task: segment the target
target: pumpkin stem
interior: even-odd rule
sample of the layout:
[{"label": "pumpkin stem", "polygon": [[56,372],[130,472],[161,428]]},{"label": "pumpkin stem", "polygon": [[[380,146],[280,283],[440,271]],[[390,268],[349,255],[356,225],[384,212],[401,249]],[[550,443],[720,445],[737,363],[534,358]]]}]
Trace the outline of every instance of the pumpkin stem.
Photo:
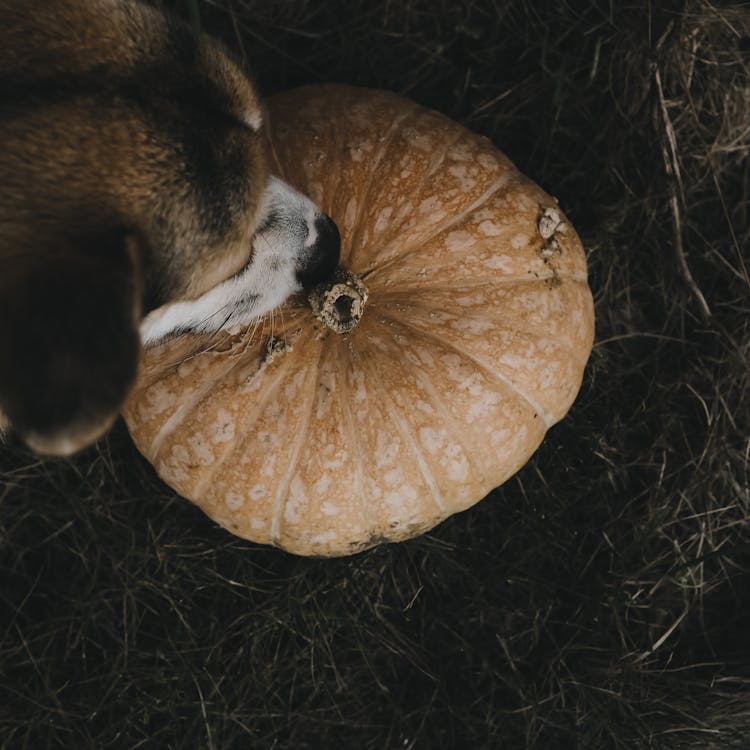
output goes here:
[{"label": "pumpkin stem", "polygon": [[331,279],[316,286],[308,297],[313,313],[318,320],[335,332],[340,334],[347,333],[354,329],[362,316],[369,294],[366,287],[360,278],[340,267]]}]

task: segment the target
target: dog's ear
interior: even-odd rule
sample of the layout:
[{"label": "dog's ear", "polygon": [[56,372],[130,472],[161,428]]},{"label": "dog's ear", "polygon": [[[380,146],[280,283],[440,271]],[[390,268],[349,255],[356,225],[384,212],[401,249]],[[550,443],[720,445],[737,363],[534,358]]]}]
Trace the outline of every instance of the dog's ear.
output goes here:
[{"label": "dog's ear", "polygon": [[32,449],[44,454],[69,455],[97,439],[113,422],[135,376],[140,348],[138,325],[140,316],[136,240],[123,230],[106,230],[80,239],[56,238],[54,247],[0,254],[0,408],[11,425]]}]

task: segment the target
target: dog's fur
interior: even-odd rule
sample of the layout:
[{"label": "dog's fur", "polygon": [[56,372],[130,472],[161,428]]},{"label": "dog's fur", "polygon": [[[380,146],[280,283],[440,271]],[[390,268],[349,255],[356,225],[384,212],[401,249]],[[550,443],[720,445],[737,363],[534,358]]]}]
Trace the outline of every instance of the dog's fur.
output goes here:
[{"label": "dog's fur", "polygon": [[194,36],[188,26],[137,0],[0,0],[0,426],[11,425],[31,447],[43,453],[68,454],[96,439],[112,423],[134,377],[140,348],[139,326],[144,316],[143,337],[149,343],[175,330],[212,328],[270,310],[306,283],[313,284],[332,270],[339,256],[336,227],[305,198],[268,174],[261,105],[254,89],[238,63],[214,39]]}]

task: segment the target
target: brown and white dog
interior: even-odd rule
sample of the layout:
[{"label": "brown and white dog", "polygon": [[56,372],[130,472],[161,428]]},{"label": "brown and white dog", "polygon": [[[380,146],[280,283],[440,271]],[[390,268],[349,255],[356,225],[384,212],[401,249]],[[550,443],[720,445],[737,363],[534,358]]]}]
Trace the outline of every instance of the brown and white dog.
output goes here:
[{"label": "brown and white dog", "polygon": [[148,343],[180,330],[209,330],[270,311],[292,294],[329,276],[339,259],[339,238],[335,225],[301,194],[269,175],[263,135],[263,110],[253,86],[235,59],[215,39],[195,36],[187,25],[138,0],[0,0],[0,428],[13,428],[29,446],[42,453],[67,455],[92,442],[112,424],[134,378],[142,339]]}]

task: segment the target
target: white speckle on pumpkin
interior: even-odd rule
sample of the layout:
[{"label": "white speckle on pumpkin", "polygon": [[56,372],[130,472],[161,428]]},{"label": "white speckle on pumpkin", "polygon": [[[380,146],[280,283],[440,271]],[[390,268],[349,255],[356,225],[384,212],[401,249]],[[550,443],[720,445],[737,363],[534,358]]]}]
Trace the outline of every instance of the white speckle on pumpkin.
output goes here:
[{"label": "white speckle on pumpkin", "polygon": [[314,487],[316,494],[321,495],[326,495],[329,491],[331,487],[331,480],[330,475],[324,475],[315,483]]},{"label": "white speckle on pumpkin", "polygon": [[367,401],[367,390],[365,384],[364,373],[358,370],[353,373],[354,389],[353,398],[355,403],[360,404]]},{"label": "white speckle on pumpkin", "polygon": [[430,152],[434,149],[433,140],[424,133],[410,128],[404,132],[404,137],[409,140],[411,146],[422,152]]},{"label": "white speckle on pumpkin", "polygon": [[486,333],[495,329],[496,325],[495,321],[477,318],[460,318],[452,321],[451,326],[454,330],[464,330],[476,335],[480,335]]},{"label": "white speckle on pumpkin", "polygon": [[481,221],[478,226],[478,230],[485,236],[490,237],[495,237],[501,235],[504,230],[502,226],[495,222],[488,219],[487,220]]},{"label": "white speckle on pumpkin", "polygon": [[302,369],[295,374],[295,376],[287,384],[284,389],[284,393],[287,403],[294,403],[296,399],[297,394],[305,380],[306,373]]},{"label": "white speckle on pumpkin", "polygon": [[182,445],[175,445],[172,450],[172,456],[177,460],[186,464],[189,460],[189,454],[186,448]]},{"label": "white speckle on pumpkin", "polygon": [[425,366],[430,367],[434,365],[434,357],[432,353],[426,348],[420,347],[417,352],[419,357],[421,361]]},{"label": "white speckle on pumpkin", "polygon": [[455,303],[457,306],[466,307],[470,307],[475,306],[484,302],[484,297],[480,294],[476,294],[478,295],[457,297],[456,296]]},{"label": "white speckle on pumpkin", "polygon": [[463,230],[457,230],[448,234],[445,239],[446,248],[451,252],[459,252],[464,251],[472,245],[474,244],[475,238],[470,232]]},{"label": "white speckle on pumpkin", "polygon": [[437,430],[430,428],[424,427],[419,430],[419,436],[421,444],[431,455],[436,455],[440,449],[444,441],[444,435],[441,430]]},{"label": "white speckle on pumpkin", "polygon": [[502,271],[506,273],[512,273],[514,269],[514,261],[509,255],[494,255],[484,260],[482,264],[485,268]]},{"label": "white speckle on pumpkin", "polygon": [[477,163],[485,170],[493,170],[497,167],[498,163],[498,159],[492,155],[487,153],[480,153],[477,159]]},{"label": "white speckle on pumpkin", "polygon": [[177,395],[163,382],[157,382],[146,390],[145,397],[148,415],[151,416],[158,414],[171,407],[177,401]]},{"label": "white speckle on pumpkin", "polygon": [[418,207],[418,212],[423,215],[432,214],[443,209],[443,201],[434,195],[427,198],[420,203]]},{"label": "white speckle on pumpkin", "polygon": [[474,149],[469,147],[465,142],[458,142],[449,149],[447,156],[451,161],[466,161],[473,160],[476,154]]},{"label": "white speckle on pumpkin", "polygon": [[527,362],[527,358],[509,353],[505,353],[499,357],[499,361],[503,364],[513,369],[523,369]]},{"label": "white speckle on pumpkin", "polygon": [[337,537],[337,532],[333,530],[310,536],[310,541],[312,544],[323,545],[323,544],[327,545]]},{"label": "white speckle on pumpkin", "polygon": [[187,450],[183,445],[177,445],[172,448],[170,455],[164,460],[161,470],[161,475],[165,481],[182,482],[186,480],[188,476],[186,468],[189,458]]},{"label": "white speckle on pumpkin", "polygon": [[408,217],[411,217],[413,213],[413,206],[411,201],[406,201],[399,209],[394,223],[399,223]]},{"label": "white speckle on pumpkin", "polygon": [[339,469],[346,465],[347,465],[348,461],[346,459],[348,454],[342,453],[335,457],[330,459],[323,462],[323,467],[327,470],[332,470],[334,471]]},{"label": "white speckle on pumpkin", "polygon": [[381,499],[383,495],[382,490],[378,482],[371,478],[367,477],[365,480],[365,494],[372,501],[377,501]]},{"label": "white speckle on pumpkin", "polygon": [[225,503],[228,508],[233,511],[239,510],[244,504],[244,499],[240,493],[229,489],[225,497]]},{"label": "white speckle on pumpkin", "polygon": [[383,339],[376,335],[368,332],[367,337],[368,341],[372,346],[376,348],[382,352],[389,352],[389,347],[384,343]]},{"label": "white speckle on pumpkin", "polygon": [[292,524],[297,523],[301,520],[301,510],[307,502],[307,495],[305,491],[305,486],[298,473],[292,480],[290,484],[289,493],[284,512],[284,517],[287,522]]},{"label": "white speckle on pumpkin", "polygon": [[348,202],[346,207],[344,219],[344,226],[350,227],[354,224],[357,214],[358,203],[355,197],[351,197]]},{"label": "white speckle on pumpkin", "polygon": [[229,442],[234,438],[235,432],[235,421],[232,415],[225,409],[218,409],[217,416],[214,426],[212,442],[216,444]]},{"label": "white speckle on pumpkin", "polygon": [[516,234],[511,240],[511,246],[515,249],[520,249],[528,245],[530,240],[528,236],[524,234]]},{"label": "white speckle on pumpkin", "polygon": [[480,417],[484,416],[486,412],[499,403],[500,399],[497,393],[493,391],[482,390],[478,393],[471,393],[474,401],[467,412],[466,417],[468,423],[472,423]]},{"label": "white speckle on pumpkin", "polygon": [[448,354],[441,356],[440,360],[444,367],[444,371],[449,380],[456,381],[460,380],[462,378],[461,367],[461,360],[459,356],[454,354]]},{"label": "white speckle on pumpkin", "polygon": [[383,498],[385,503],[393,509],[402,509],[413,503],[417,497],[417,492],[411,485],[403,484],[396,490],[389,491],[385,493]]},{"label": "white speckle on pumpkin", "polygon": [[516,209],[520,212],[524,212],[529,210],[533,208],[534,204],[531,199],[526,196],[522,194],[518,194],[514,203]]},{"label": "white speckle on pumpkin", "polygon": [[558,375],[553,366],[546,366],[539,374],[539,387],[542,389],[549,389],[553,387],[558,379]]},{"label": "white speckle on pumpkin", "polygon": [[262,465],[261,474],[264,477],[275,479],[276,475],[276,456],[274,453],[275,447],[274,443],[279,441],[274,441],[273,443],[269,443],[267,456]]},{"label": "white speckle on pumpkin", "polygon": [[336,505],[325,500],[320,507],[322,513],[327,516],[335,516],[339,515],[340,511],[339,507]]},{"label": "white speckle on pumpkin", "polygon": [[462,456],[449,461],[447,465],[448,467],[448,476],[452,481],[459,482],[463,482],[467,480],[468,476],[468,463],[465,458]]},{"label": "white speckle on pumpkin", "polygon": [[197,432],[186,441],[191,450],[193,459],[203,465],[209,465],[213,463],[215,459],[214,454],[209,442],[206,438],[203,432]]},{"label": "white speckle on pumpkin", "polygon": [[449,313],[442,311],[434,310],[430,312],[430,320],[434,322],[445,323],[453,319],[453,316]]},{"label": "white speckle on pumpkin", "polygon": [[431,404],[421,399],[417,399],[414,404],[414,407],[421,412],[430,416],[434,416],[435,411]]},{"label": "white speckle on pumpkin", "polygon": [[472,177],[469,170],[465,164],[451,166],[448,170],[449,174],[450,174],[458,179],[461,190],[468,191],[472,189],[476,184],[476,179]]},{"label": "white speckle on pumpkin", "polygon": [[393,206],[388,206],[379,212],[378,217],[375,224],[375,232],[382,233],[389,225],[389,224],[393,210]]},{"label": "white speckle on pumpkin", "polygon": [[404,351],[403,355],[407,361],[417,367],[421,367],[421,362],[417,354],[411,351]]},{"label": "white speckle on pumpkin", "polygon": [[510,436],[510,430],[506,429],[496,430],[492,431],[490,437],[491,445],[495,447],[506,444],[509,440]]},{"label": "white speckle on pumpkin", "polygon": [[251,501],[256,502],[268,496],[269,492],[265,486],[257,484],[252,487],[249,492],[248,495]]}]

